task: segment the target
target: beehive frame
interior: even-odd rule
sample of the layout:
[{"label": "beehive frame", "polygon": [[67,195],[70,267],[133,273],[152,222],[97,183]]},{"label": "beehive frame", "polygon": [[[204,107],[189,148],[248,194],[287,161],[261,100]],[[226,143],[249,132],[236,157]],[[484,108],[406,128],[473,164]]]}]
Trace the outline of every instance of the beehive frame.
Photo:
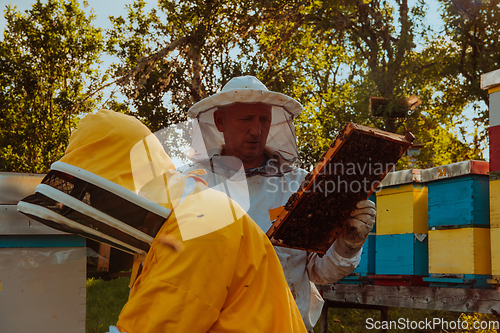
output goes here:
[{"label": "beehive frame", "polygon": [[[267,232],[268,237],[278,240],[281,246],[305,250],[324,254],[340,234],[350,214],[354,209],[358,201],[367,199],[386,175],[412,144],[414,137],[410,132],[405,136],[395,134],[349,122],[339,133],[329,148],[321,158],[315,168],[308,174],[296,193],[291,196],[284,208]],[[335,182],[335,176],[339,185],[336,192],[328,193],[327,186],[331,181]],[[357,192],[352,188],[352,184],[369,184]],[[346,172],[345,165],[350,165],[354,167],[350,172]],[[379,165],[377,172],[373,172],[372,165]],[[346,192],[341,192],[341,185],[345,183]],[[321,188],[322,183],[325,191],[315,191]],[[340,165],[341,173],[337,170]]]}]

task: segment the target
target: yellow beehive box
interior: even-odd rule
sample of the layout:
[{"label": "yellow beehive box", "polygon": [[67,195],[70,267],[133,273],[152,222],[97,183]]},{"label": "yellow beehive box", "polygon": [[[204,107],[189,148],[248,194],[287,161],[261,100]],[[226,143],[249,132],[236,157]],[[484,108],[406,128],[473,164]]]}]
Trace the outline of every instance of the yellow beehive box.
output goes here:
[{"label": "yellow beehive box", "polygon": [[490,192],[489,191],[490,199],[490,228],[500,228],[500,178],[495,180],[490,180],[489,184]]},{"label": "yellow beehive box", "polygon": [[428,235],[429,239],[429,274],[481,274],[488,275],[492,274],[491,265],[490,228],[465,227],[463,228],[436,230],[430,230]]},{"label": "yellow beehive box", "polygon": [[428,191],[426,186],[418,183],[413,183],[398,186],[384,187],[377,194],[377,227],[376,231],[377,235],[415,233],[426,234],[428,231]]},{"label": "yellow beehive box", "polygon": [[492,272],[491,274],[495,276],[500,276],[500,228],[491,228],[490,230],[491,246],[491,258]]}]

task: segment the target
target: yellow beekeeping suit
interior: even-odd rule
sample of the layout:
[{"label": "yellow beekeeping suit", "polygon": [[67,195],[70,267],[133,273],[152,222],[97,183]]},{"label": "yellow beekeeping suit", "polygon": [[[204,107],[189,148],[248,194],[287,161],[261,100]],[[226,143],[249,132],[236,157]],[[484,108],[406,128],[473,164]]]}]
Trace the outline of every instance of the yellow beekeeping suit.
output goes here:
[{"label": "yellow beekeeping suit", "polygon": [[[129,299],[121,312],[117,326],[121,332],[135,333],[162,332],[254,332],[258,333],[275,332],[283,333],[302,332],[306,330],[285,279],[280,263],[270,242],[263,232],[237,204],[221,192],[209,189],[193,176],[196,181],[194,189],[184,196],[187,179],[174,171],[174,165],[159,144],[145,143],[152,133],[135,118],[107,110],[102,110],[81,119],[78,129],[72,135],[67,151],[61,161],[82,168],[173,210],[173,212],[158,233],[146,257],[141,274],[132,287]],[[156,177],[142,187],[137,189],[136,171],[142,169],[142,163],[155,170]],[[138,161],[131,152],[142,139],[148,149],[146,162]],[[172,246],[172,239],[179,243],[181,248]]]},{"label": "yellow beekeeping suit", "polygon": [[[182,242],[184,249],[180,253],[162,241],[167,234],[181,240],[179,225],[203,226],[216,219],[232,219],[232,211],[228,209],[222,210],[217,207],[229,199],[222,192],[207,189],[203,184],[197,184],[196,189],[174,210],[175,214],[169,218],[155,239],[144,264],[143,272],[132,288],[129,300],[121,312],[117,326],[121,332],[133,333],[138,332],[260,332],[306,332],[305,327],[286,282],[278,259],[270,242],[257,225],[246,215],[223,228],[199,237]],[[233,202],[235,210],[242,209]]]}]

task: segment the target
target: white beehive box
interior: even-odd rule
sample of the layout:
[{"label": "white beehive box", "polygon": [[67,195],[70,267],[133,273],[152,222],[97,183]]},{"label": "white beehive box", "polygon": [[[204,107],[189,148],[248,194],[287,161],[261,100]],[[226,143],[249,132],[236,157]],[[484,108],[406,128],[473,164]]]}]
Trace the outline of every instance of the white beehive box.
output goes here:
[{"label": "white beehive box", "polygon": [[9,173],[2,172],[0,178],[0,333],[30,332],[45,333],[85,332],[86,302],[86,253],[85,240],[80,237],[68,234],[52,229],[17,212],[16,205],[19,200],[26,196],[34,193],[36,187],[41,181],[44,175]]}]

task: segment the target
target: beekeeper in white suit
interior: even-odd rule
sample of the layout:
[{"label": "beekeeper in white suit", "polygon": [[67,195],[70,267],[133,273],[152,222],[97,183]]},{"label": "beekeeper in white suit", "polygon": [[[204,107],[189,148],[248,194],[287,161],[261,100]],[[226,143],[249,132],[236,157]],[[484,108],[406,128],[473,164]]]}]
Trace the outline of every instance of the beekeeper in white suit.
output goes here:
[{"label": "beekeeper in white suit", "polygon": [[[295,167],[299,158],[297,148],[293,120],[302,110],[301,104],[294,99],[280,93],[270,91],[254,76],[244,76],[231,79],[220,92],[202,100],[191,107],[188,113],[193,120],[193,140],[190,158],[196,164],[195,168],[204,167],[208,172],[204,178],[211,185],[224,190],[244,208],[265,233],[272,226],[269,210],[285,205],[290,196],[294,193],[307,174],[305,170]],[[351,216],[344,231],[324,256],[320,257],[315,253],[275,246],[289,286],[308,330],[312,330],[319,317],[324,302],[314,284],[332,283],[351,273],[359,263],[362,246],[375,221],[376,212],[374,203],[370,201],[360,201]],[[234,187],[221,186],[221,184],[238,183],[238,172],[230,173],[231,169],[239,170],[244,169],[246,176],[246,185],[243,191],[247,191],[249,199]]]}]

